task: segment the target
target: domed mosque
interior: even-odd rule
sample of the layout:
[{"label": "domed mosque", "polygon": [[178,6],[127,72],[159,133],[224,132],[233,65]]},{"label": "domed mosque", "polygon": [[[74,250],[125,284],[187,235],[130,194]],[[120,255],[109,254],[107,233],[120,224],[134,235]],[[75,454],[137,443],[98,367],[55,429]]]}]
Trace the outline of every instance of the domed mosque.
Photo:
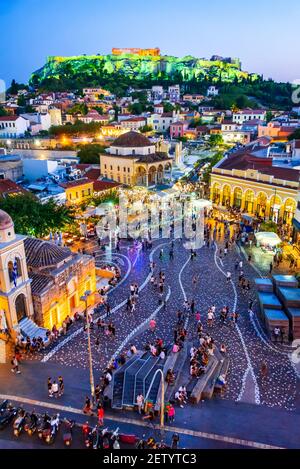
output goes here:
[{"label": "domed mosque", "polygon": [[118,137],[112,144],[105,155],[101,155],[100,160],[101,172],[102,176],[124,184],[148,187],[163,183],[166,171],[170,171],[172,166],[172,158],[166,153],[156,151],[155,145],[146,137],[140,133],[135,131],[129,131]]},{"label": "domed mosque", "polygon": [[96,281],[95,262],[92,256],[72,252],[70,249],[58,246],[52,242],[21,235],[15,233],[13,219],[5,212],[0,209],[0,330],[7,329],[12,338],[21,333],[24,337],[28,336],[32,338],[40,336],[45,339],[46,330],[55,326],[59,329],[67,316],[72,317],[75,312],[84,310],[85,305],[79,300],[87,290],[92,292],[88,302],[93,303],[93,294],[96,289]]}]

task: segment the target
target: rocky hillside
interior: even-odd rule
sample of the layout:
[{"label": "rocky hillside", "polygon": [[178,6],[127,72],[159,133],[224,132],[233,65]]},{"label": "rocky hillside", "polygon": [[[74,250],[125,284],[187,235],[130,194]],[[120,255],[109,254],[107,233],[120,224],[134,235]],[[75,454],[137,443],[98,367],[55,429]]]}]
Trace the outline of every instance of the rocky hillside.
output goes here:
[{"label": "rocky hillside", "polygon": [[195,81],[199,82],[206,80],[213,82],[221,81],[225,83],[240,82],[246,79],[252,81],[258,80],[258,75],[249,73],[241,70],[238,60],[228,63],[221,60],[215,60],[215,61],[200,59],[190,56],[179,58],[172,56],[143,57],[131,54],[121,55],[106,55],[63,57],[48,57],[46,64],[40,69],[33,73],[30,80],[31,84],[39,86],[48,81],[65,80],[77,80],[89,82],[93,80],[102,79],[113,75],[118,76],[123,76],[130,79],[141,80],[146,78],[156,80],[163,79],[184,82]]}]

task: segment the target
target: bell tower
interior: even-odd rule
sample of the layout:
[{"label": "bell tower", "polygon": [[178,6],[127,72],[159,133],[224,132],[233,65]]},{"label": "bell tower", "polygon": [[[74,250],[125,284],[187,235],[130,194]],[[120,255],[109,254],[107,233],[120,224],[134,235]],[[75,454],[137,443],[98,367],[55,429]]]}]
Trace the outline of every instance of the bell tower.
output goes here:
[{"label": "bell tower", "polygon": [[34,312],[33,307],[30,281],[28,274],[25,254],[24,243],[25,236],[16,235],[13,222],[10,216],[4,211],[0,210],[0,309],[5,317],[8,329],[12,332],[14,331],[18,332],[19,328],[19,324],[21,320],[27,317],[33,319]]}]

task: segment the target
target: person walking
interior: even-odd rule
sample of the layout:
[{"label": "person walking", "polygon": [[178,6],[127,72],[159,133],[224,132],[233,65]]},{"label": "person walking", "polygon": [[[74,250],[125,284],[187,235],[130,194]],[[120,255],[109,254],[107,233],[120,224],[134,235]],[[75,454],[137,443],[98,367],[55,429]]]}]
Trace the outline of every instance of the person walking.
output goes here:
[{"label": "person walking", "polygon": [[156,322],[155,319],[151,319],[149,323],[150,329],[150,331],[154,334],[156,326]]},{"label": "person walking", "polygon": [[264,380],[267,377],[268,373],[268,369],[267,365],[265,361],[263,361],[261,365],[261,375]]},{"label": "person walking", "polygon": [[104,410],[101,404],[99,404],[98,407],[97,411],[98,423],[99,426],[103,426],[104,424]]},{"label": "person walking", "polygon": [[64,393],[64,381],[62,376],[60,375],[58,378],[58,384],[59,390],[58,394],[60,398]]},{"label": "person walking", "polygon": [[84,414],[93,415],[91,403],[91,399],[87,396],[85,400],[85,404],[83,410],[83,412]]},{"label": "person walking", "polygon": [[22,372],[19,369],[19,363],[16,356],[14,354],[13,360],[12,358],[11,363],[13,367],[11,370],[13,372],[17,374],[19,374]]},{"label": "person walking", "polygon": [[173,423],[175,419],[175,409],[173,405],[171,403],[168,410],[168,415],[169,423]]},{"label": "person walking", "polygon": [[131,299],[130,296],[127,300],[126,305],[126,311],[131,311],[131,307],[132,303],[131,304]]},{"label": "person walking", "polygon": [[139,414],[142,414],[142,412],[144,405],[144,397],[142,393],[140,393],[137,397],[137,405]]},{"label": "person walking", "polygon": [[227,271],[226,276],[227,283],[229,283],[231,280],[231,272]]},{"label": "person walking", "polygon": [[50,377],[48,377],[47,381],[48,397],[53,397],[52,392],[52,378]]},{"label": "person walking", "polygon": [[57,398],[59,393],[59,388],[58,383],[54,380],[52,384],[52,389],[51,387],[52,395],[56,398]]}]

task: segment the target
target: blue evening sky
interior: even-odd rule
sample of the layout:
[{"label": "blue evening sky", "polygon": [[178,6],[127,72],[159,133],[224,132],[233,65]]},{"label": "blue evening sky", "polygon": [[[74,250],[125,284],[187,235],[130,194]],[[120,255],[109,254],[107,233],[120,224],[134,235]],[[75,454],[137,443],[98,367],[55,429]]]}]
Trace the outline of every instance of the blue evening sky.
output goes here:
[{"label": "blue evening sky", "polygon": [[162,53],[179,56],[190,55],[209,58],[213,54],[240,57],[245,70],[262,74],[267,78],[271,77],[279,81],[292,81],[300,78],[300,0],[188,0],[13,0],[0,0],[1,39],[0,52],[0,78],[9,83],[13,77],[20,82],[27,82],[31,72],[43,66],[47,55],[69,55],[101,53],[109,53],[112,47],[160,47]]}]

